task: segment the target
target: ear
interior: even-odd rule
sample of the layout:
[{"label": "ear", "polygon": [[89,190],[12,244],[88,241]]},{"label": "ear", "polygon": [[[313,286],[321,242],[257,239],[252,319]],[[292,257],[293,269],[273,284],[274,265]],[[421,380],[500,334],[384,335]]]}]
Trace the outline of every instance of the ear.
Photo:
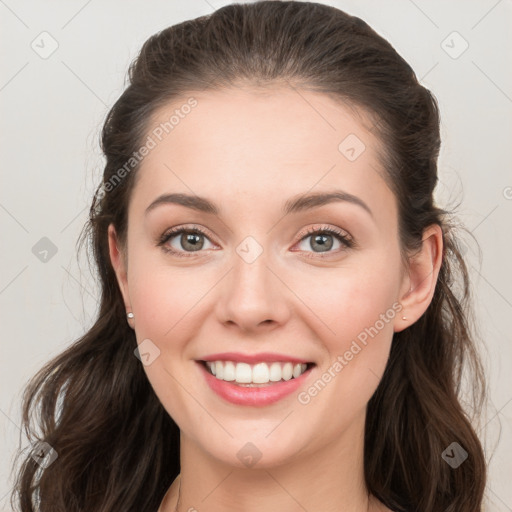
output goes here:
[{"label": "ear", "polygon": [[131,305],[128,291],[126,258],[124,253],[120,248],[115,229],[113,224],[110,224],[108,228],[108,233],[109,253],[111,262],[116,274],[117,279],[123,298],[126,310],[131,312]]},{"label": "ear", "polygon": [[422,246],[419,251],[409,258],[409,266],[404,276],[400,292],[400,302],[403,308],[396,317],[394,331],[399,332],[416,322],[424,313],[430,304],[433,297],[443,256],[443,234],[442,229],[438,224],[433,224],[424,230],[422,240]]}]

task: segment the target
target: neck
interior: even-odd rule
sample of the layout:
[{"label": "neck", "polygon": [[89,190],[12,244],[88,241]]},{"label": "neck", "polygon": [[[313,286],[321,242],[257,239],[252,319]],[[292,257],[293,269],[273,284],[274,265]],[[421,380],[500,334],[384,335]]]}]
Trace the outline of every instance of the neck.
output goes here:
[{"label": "neck", "polygon": [[283,512],[295,512],[309,510],[320,512],[373,512],[389,510],[374,498],[368,496],[364,480],[363,450],[364,446],[364,417],[363,423],[354,428],[357,436],[347,432],[339,437],[334,444],[325,445],[313,453],[297,453],[292,461],[282,464],[259,468],[239,468],[225,463],[204,452],[194,441],[181,434],[181,472],[162,503],[161,512],[182,512],[206,509],[210,512],[243,510],[247,512],[258,512],[262,510],[279,510]]}]

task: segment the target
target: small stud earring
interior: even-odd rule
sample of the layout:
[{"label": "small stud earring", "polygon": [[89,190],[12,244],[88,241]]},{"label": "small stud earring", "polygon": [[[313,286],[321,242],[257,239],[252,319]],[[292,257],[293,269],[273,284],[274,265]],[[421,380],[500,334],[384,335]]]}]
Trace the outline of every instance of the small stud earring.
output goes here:
[{"label": "small stud earring", "polygon": [[128,319],[132,319],[134,318],[134,314],[132,312],[128,312],[130,313],[127,313],[127,317]]},{"label": "small stud earring", "polygon": [[404,316],[403,315],[402,320],[406,320],[408,319]]}]

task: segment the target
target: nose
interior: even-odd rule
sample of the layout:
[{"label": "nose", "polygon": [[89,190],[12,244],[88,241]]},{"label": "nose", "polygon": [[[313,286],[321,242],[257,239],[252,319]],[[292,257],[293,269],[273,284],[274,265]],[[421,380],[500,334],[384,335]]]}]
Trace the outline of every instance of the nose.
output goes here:
[{"label": "nose", "polygon": [[233,266],[223,280],[217,307],[217,316],[222,323],[237,327],[246,332],[254,332],[261,329],[270,330],[284,324],[288,318],[290,309],[287,303],[287,288],[276,271],[271,268],[272,264],[268,260],[267,255],[265,250],[254,259],[243,256],[236,255],[233,260]]}]

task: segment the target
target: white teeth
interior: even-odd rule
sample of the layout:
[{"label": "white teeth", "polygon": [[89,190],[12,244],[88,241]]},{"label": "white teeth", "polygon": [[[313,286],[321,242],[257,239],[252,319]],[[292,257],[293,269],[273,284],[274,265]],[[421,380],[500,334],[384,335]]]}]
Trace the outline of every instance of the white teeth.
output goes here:
[{"label": "white teeth", "polygon": [[215,361],[215,374],[218,379],[223,380],[223,372],[224,366],[221,361],[217,361],[216,363]]},{"label": "white teeth", "polygon": [[282,378],[286,381],[290,380],[292,378],[293,372],[293,364],[288,362],[284,364],[282,371]]},{"label": "white teeth", "polygon": [[223,380],[228,381],[234,381],[235,379],[235,365],[231,362],[229,361],[224,364],[223,371]]},{"label": "white teeth", "polygon": [[281,380],[282,378],[281,365],[282,364],[275,362],[271,364],[270,369],[270,375],[269,380],[273,382],[276,382]]},{"label": "white teeth", "polygon": [[206,361],[206,365],[210,371],[211,374],[214,375],[215,375],[216,371],[216,365],[210,361]]},{"label": "white teeth", "polygon": [[231,381],[241,384],[266,384],[270,382],[288,381],[293,378],[297,378],[308,369],[306,364],[294,364],[290,362],[282,363],[277,362],[269,363],[261,362],[254,365],[250,365],[246,363],[236,363],[232,361],[207,361],[206,365],[212,375],[220,380]]},{"label": "white teeth", "polygon": [[[250,365],[246,363],[236,363],[236,376],[235,381],[239,383],[252,383],[252,370]],[[229,363],[231,362],[226,362],[226,367]]]},{"label": "white teeth", "polygon": [[252,383],[269,383],[269,366],[265,363],[259,363],[254,365],[252,369]]},{"label": "white teeth", "polygon": [[292,374],[294,378],[296,378],[300,376],[302,372],[302,367],[300,364],[296,364],[293,368],[293,372]]}]

